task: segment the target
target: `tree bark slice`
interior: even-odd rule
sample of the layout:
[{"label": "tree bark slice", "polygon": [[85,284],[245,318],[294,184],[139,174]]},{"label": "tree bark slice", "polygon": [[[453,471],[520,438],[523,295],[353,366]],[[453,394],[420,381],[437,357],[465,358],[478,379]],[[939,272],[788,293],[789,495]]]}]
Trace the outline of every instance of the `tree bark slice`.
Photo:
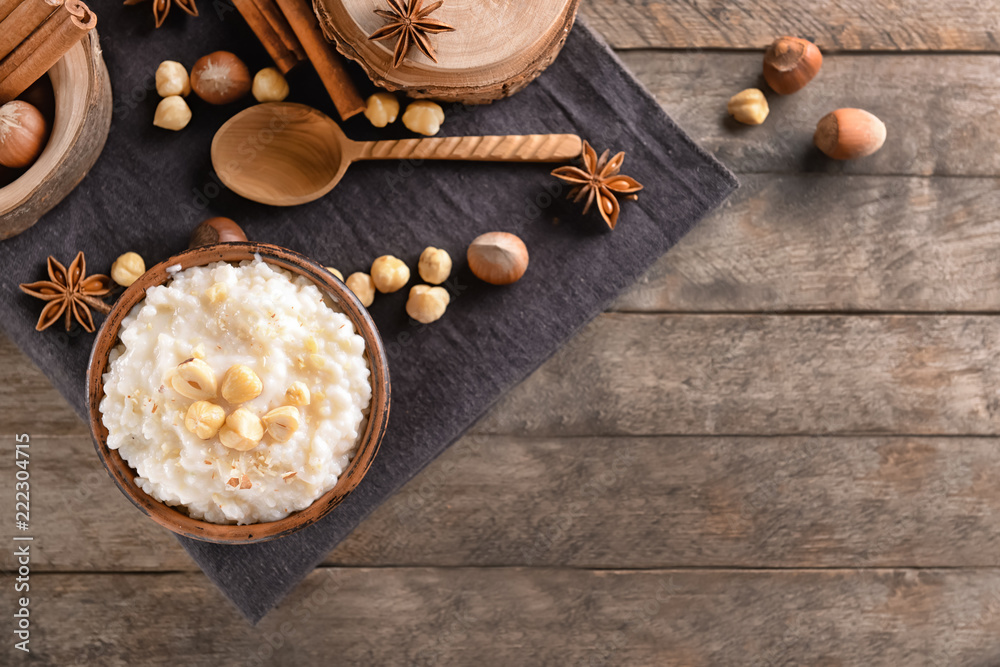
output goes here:
[{"label": "tree bark slice", "polygon": [[96,30],[92,30],[84,39],[72,48],[49,72],[54,88],[57,119],[48,143],[36,163],[12,183],[0,189],[0,240],[10,238],[28,229],[72,191],[95,163],[105,144],[109,132],[112,109],[112,96],[108,73],[103,60]]},{"label": "tree bark slice", "polygon": [[414,98],[428,98],[468,104],[484,104],[506,97],[522,89],[539,75],[555,60],[572,28],[580,0],[535,0],[531,2],[515,2],[511,0],[449,0],[431,16],[455,27],[455,32],[429,35],[437,55],[437,64],[413,47],[399,68],[392,67],[393,39],[373,43],[367,37],[385,22],[373,10],[389,6],[384,0],[314,0],[314,7],[324,32],[344,56],[358,63],[375,84],[391,91],[401,91]]}]

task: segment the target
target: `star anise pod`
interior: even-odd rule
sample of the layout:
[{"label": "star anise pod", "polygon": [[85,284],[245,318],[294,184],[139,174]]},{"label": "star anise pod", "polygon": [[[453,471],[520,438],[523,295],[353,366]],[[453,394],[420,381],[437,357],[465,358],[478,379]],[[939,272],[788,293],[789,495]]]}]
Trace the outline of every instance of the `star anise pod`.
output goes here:
[{"label": "star anise pod", "polygon": [[429,17],[429,15],[443,5],[443,0],[437,1],[423,8],[423,0],[387,0],[392,9],[386,10],[375,9],[375,13],[389,22],[369,36],[370,41],[379,41],[398,37],[394,51],[393,66],[398,68],[405,58],[411,46],[415,46],[429,58],[436,63],[438,59],[427,35],[455,30],[455,28],[441,21]]},{"label": "star anise pod", "polygon": [[626,153],[621,152],[609,159],[610,150],[606,150],[599,158],[588,142],[584,141],[582,154],[583,168],[572,166],[561,167],[551,171],[552,175],[575,186],[568,194],[568,198],[578,203],[586,195],[587,200],[582,213],[587,213],[596,200],[602,217],[611,229],[615,228],[620,211],[620,207],[615,194],[632,194],[641,190],[644,186],[629,176],[619,175]]},{"label": "star anise pod", "polygon": [[[152,0],[152,9],[155,21],[155,27],[160,28],[170,11],[172,4],[177,6],[183,11],[192,16],[198,17],[198,10],[194,0]],[[124,5],[129,6],[139,4],[145,0],[124,0]]]},{"label": "star anise pod", "polygon": [[110,277],[103,275],[86,276],[86,264],[83,251],[79,253],[67,269],[52,256],[48,256],[48,274],[50,279],[27,284],[21,284],[20,289],[27,294],[47,302],[43,309],[36,326],[36,331],[41,331],[55,324],[61,317],[65,317],[65,327],[68,332],[74,319],[88,332],[94,333],[95,329],[90,307],[104,314],[110,313],[110,306],[99,298],[109,293],[111,286]]}]

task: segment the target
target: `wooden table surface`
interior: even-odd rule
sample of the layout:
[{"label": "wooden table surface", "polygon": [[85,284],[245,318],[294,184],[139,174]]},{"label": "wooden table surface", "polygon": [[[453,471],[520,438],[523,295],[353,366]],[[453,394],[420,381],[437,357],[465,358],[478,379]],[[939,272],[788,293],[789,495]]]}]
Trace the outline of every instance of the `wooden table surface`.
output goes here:
[{"label": "wooden table surface", "polygon": [[[0,339],[0,429],[9,444],[15,433],[30,432],[36,548],[32,584],[32,659],[51,665],[735,665],[994,665],[1000,663],[1000,393],[1000,0],[588,0],[582,12],[683,128],[738,173],[744,187],[655,266],[648,276],[492,411],[476,428],[363,523],[279,608],[253,629],[195,567],[171,535],[142,517],[112,485],[94,455],[87,430],[38,371],[6,339]],[[812,38],[828,53],[819,78],[798,95],[772,101],[772,114],[762,128],[736,127],[724,115],[729,96],[758,83],[762,47],[784,32]],[[881,153],[855,164],[831,164],[810,148],[816,120],[843,105],[867,108],[886,121],[890,137]],[[0,492],[12,497],[13,455],[0,457]],[[627,211],[616,233],[628,234]],[[4,583],[4,617],[12,589]]]}]

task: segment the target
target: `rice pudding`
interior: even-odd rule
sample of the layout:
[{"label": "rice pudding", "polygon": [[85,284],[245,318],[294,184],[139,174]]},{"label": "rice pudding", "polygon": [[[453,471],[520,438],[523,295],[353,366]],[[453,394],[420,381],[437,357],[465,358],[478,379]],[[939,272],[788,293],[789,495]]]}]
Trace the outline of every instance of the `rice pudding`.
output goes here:
[{"label": "rice pudding", "polygon": [[246,524],[275,521],[304,508],[334,486],[350,460],[365,424],[371,398],[370,370],[364,355],[366,344],[346,315],[334,309],[313,282],[263,262],[259,256],[238,266],[224,262],[177,271],[167,285],[152,287],[121,323],[119,344],[110,354],[100,409],[108,443],[137,472],[136,484],[153,498],[186,511],[191,517],[215,523]]}]

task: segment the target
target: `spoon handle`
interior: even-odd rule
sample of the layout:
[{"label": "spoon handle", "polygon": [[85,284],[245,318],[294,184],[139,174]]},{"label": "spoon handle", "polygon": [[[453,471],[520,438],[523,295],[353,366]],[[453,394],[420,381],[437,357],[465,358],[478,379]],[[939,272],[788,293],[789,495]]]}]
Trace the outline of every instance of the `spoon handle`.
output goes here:
[{"label": "spoon handle", "polygon": [[565,162],[579,157],[582,152],[582,141],[579,136],[571,134],[529,135],[428,138],[361,142],[356,144],[358,152],[354,160],[408,159],[453,160],[507,162]]}]

